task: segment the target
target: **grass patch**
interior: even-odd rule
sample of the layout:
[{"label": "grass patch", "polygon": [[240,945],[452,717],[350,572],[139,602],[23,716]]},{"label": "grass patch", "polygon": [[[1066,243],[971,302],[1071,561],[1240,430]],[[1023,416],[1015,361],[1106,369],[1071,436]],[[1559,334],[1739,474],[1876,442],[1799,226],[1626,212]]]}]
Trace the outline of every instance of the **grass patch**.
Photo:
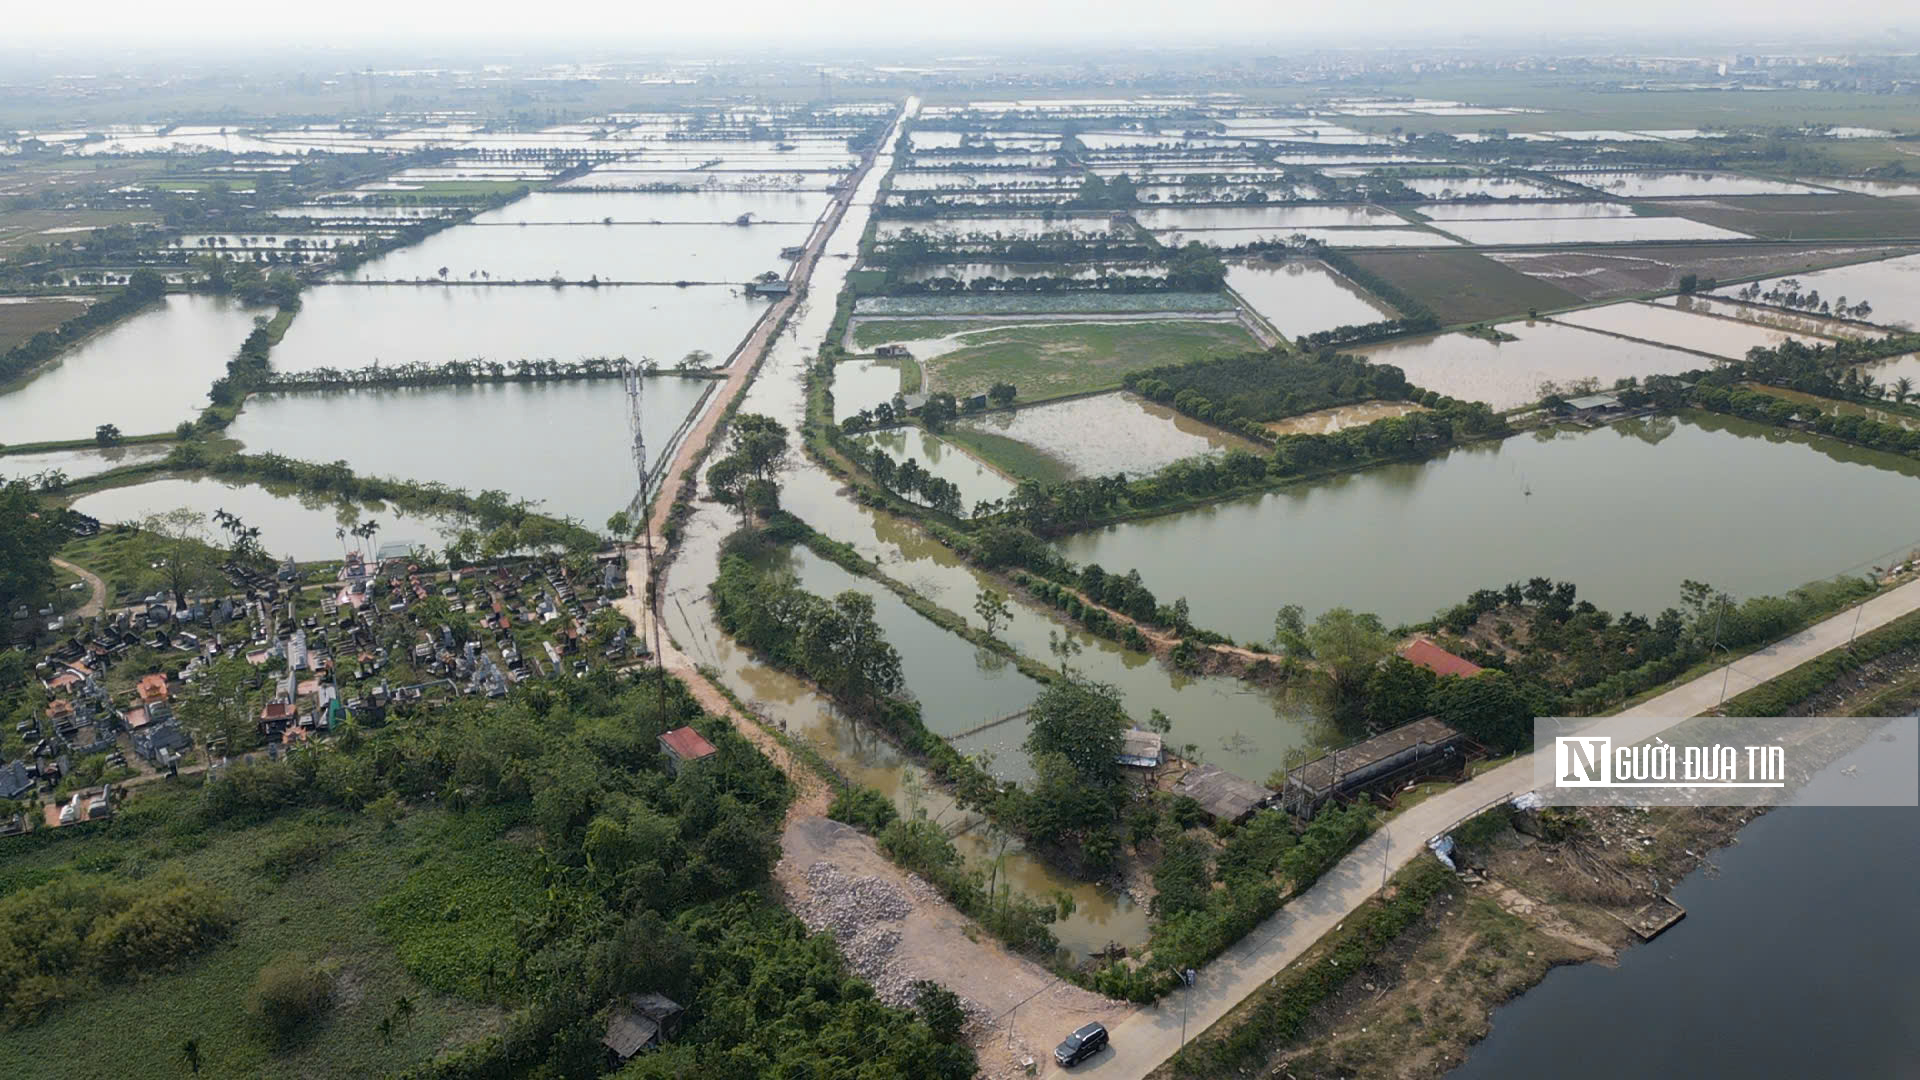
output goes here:
[{"label": "grass patch", "polygon": [[1573,295],[1549,283],[1534,279],[1474,252],[1452,251],[1448,252],[1383,252],[1352,255],[1352,261],[1422,302],[1448,324],[1471,323],[1526,313],[1530,309],[1557,309],[1579,303]]},{"label": "grass patch", "polygon": [[1772,239],[1877,239],[1920,236],[1920,198],[1839,194],[1835,195],[1784,195],[1719,198],[1708,200],[1678,200],[1655,204],[1683,218]]},{"label": "grass patch", "polygon": [[417,188],[412,187],[394,194],[430,197],[492,196],[520,190],[532,190],[542,186],[523,180],[438,180],[421,182]]},{"label": "grass patch", "polygon": [[1169,319],[1139,322],[980,323],[961,321],[913,320],[856,323],[853,333],[855,346],[868,347],[885,342],[924,342],[959,335],[959,347],[922,361],[929,377],[922,389],[949,392],[961,397],[986,392],[996,381],[1014,384],[1024,402],[1118,387],[1127,373],[1163,365],[1257,350],[1258,344],[1239,323]]},{"label": "grass patch", "polygon": [[393,939],[401,961],[416,978],[440,991],[475,997],[491,992],[493,982],[506,976],[510,960],[517,952],[514,929],[519,915],[530,912],[539,898],[539,857],[532,845],[517,845],[501,838],[516,822],[511,815],[475,812],[448,818],[418,842],[412,857],[422,863],[402,884],[379,901],[374,910],[379,928]]},{"label": "grass patch", "polygon": [[[336,812],[289,814],[250,828],[199,828],[193,822],[200,793],[195,783],[146,787],[108,826],[66,838],[55,832],[23,844],[16,838],[0,871],[0,891],[13,891],[79,871],[139,882],[175,868],[234,897],[239,919],[224,944],[171,970],[134,982],[106,986],[61,1005],[46,1019],[0,1039],[0,1070],[11,1076],[80,1078],[186,1074],[179,1044],[195,1037],[207,1076],[374,1076],[430,1058],[443,1047],[483,1034],[495,1025],[497,1012],[432,992],[411,978],[374,922],[374,903],[410,873],[423,848],[432,855],[452,816],[444,811],[418,811],[384,833],[369,818]],[[247,1000],[259,971],[280,956],[296,956],[334,970],[333,1007],[310,1038],[277,1051],[248,1014]],[[284,876],[263,867],[263,852],[299,849],[317,833],[339,841]],[[399,996],[411,996],[418,1006],[409,1024],[394,1026],[389,1046],[376,1030]]]},{"label": "grass patch", "polygon": [[1057,484],[1073,478],[1077,474],[1066,463],[1025,442],[1005,436],[962,426],[951,426],[941,437],[966,449],[999,471],[1022,479],[1031,478],[1046,484]]},{"label": "grass patch", "polygon": [[[127,224],[157,223],[160,215],[153,210],[33,209],[0,212],[0,254],[8,254],[33,244],[48,245],[59,241],[86,239],[87,231],[67,231],[48,233],[48,229],[77,230]],[[13,174],[0,174],[0,182],[13,179]]]}]

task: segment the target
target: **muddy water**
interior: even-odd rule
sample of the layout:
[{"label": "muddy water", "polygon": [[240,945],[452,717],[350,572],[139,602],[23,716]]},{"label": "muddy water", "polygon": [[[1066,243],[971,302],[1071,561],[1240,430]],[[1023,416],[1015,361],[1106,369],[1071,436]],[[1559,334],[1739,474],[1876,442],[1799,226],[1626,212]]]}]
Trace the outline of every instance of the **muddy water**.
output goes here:
[{"label": "muddy water", "polygon": [[1801,195],[1830,194],[1822,189],[1800,184],[1729,174],[1693,172],[1579,172],[1560,173],[1561,179],[1615,195],[1630,198],[1796,194]]},{"label": "muddy water", "polygon": [[1846,401],[1839,401],[1781,387],[1767,386],[1755,388],[1769,395],[1784,398],[1792,401],[1816,405],[1829,414],[1840,416],[1859,416],[1888,426],[1911,430],[1920,430],[1920,419],[1907,414]]},{"label": "muddy water", "polygon": [[1871,374],[1877,382],[1890,388],[1901,378],[1909,378],[1916,387],[1920,387],[1920,353],[1914,353],[1865,364],[1859,365],[1860,370],[1863,375]]},{"label": "muddy water", "polygon": [[1871,340],[1887,337],[1887,331],[1816,316],[1791,312],[1776,308],[1748,304],[1706,295],[1679,295],[1654,301],[1659,305],[1673,307],[1682,311],[1741,321],[1806,338],[1820,337],[1834,339]]},{"label": "muddy water", "polygon": [[144,444],[100,450],[76,450],[0,456],[0,479],[25,478],[51,471],[63,472],[70,480],[94,475],[125,466],[151,461],[166,456],[172,447],[162,444]]},{"label": "muddy water", "polygon": [[[1907,330],[1920,329],[1920,254],[1758,281],[1762,294],[1772,290],[1784,280],[1799,281],[1801,293],[1818,291],[1823,298],[1833,302],[1844,297],[1851,305],[1866,301],[1873,309],[1862,321]],[[1748,286],[1728,286],[1716,291],[1732,295]]]},{"label": "muddy water", "polygon": [[1742,597],[1777,591],[1865,566],[1920,541],[1920,463],[1702,413],[1685,419],[1657,417],[1595,430],[1547,431],[1458,448],[1426,463],[1391,465],[1186,513],[1115,526],[1069,538],[1060,547],[1074,561],[1137,567],[1160,596],[1187,596],[1196,622],[1245,640],[1269,637],[1277,608],[1297,602],[1311,615],[1339,605],[1377,613],[1389,623],[1424,620],[1475,590],[1541,575],[1577,582],[1584,597],[1605,608],[1651,613],[1676,602],[1683,579],[1704,580]]},{"label": "muddy water", "polygon": [[[619,379],[539,384],[511,384],[255,395],[227,432],[251,453],[272,452],[311,462],[345,460],[356,473],[446,484],[475,494],[493,488],[536,503],[545,513],[573,517],[595,530],[631,499],[638,481],[631,464],[626,396]],[[651,454],[658,460],[669,450],[669,437],[715,384],[709,379],[647,378],[642,398],[643,422]]]},{"label": "muddy water", "polygon": [[436,279],[443,267],[451,280],[466,280],[483,272],[496,281],[545,281],[556,276],[566,281],[583,282],[596,277],[602,281],[743,283],[768,270],[784,273],[789,265],[778,255],[783,248],[803,244],[812,228],[810,223],[739,225],[719,224],[601,225],[498,227],[463,225],[446,229],[418,244],[386,254],[344,275],[355,281],[406,281]]},{"label": "muddy water", "polygon": [[1746,239],[1746,234],[1678,217],[1608,217],[1560,217],[1506,220],[1457,220],[1435,224],[1447,232],[1476,245],[1637,243],[1675,241]]},{"label": "muddy water", "polygon": [[[444,521],[405,514],[388,505],[337,503],[321,497],[279,494],[257,485],[208,477],[184,478],[175,477],[101,491],[76,499],[73,508],[108,523],[137,521],[149,515],[187,507],[210,517],[217,509],[238,515],[247,525],[261,529],[261,547],[277,556],[290,556],[303,561],[342,558],[343,551],[335,531],[369,518],[382,524],[377,544],[404,542],[435,549],[441,547],[449,526]],[[223,542],[224,536],[209,524],[205,535],[214,542]]]},{"label": "muddy water", "polygon": [[92,437],[98,424],[114,423],[126,436],[171,431],[180,421],[193,419],[208,403],[207,392],[251,330],[256,314],[271,314],[271,309],[249,309],[224,298],[198,295],[172,295],[164,301],[96,335],[40,369],[26,381],[0,389],[0,442],[15,444]]},{"label": "muddy water", "polygon": [[1228,264],[1226,283],[1256,311],[1284,335],[1296,337],[1346,325],[1361,325],[1396,316],[1390,307],[1369,297],[1366,293],[1318,261],[1290,261],[1278,264],[1255,261]]},{"label": "muddy water", "polygon": [[[1208,760],[1258,779],[1279,765],[1287,747],[1305,742],[1316,727],[1310,706],[1281,700],[1228,679],[1193,679],[1171,674],[1150,659],[1072,630],[1046,614],[1015,601],[1012,624],[1000,634],[1028,655],[1047,659],[1049,634],[1064,635],[1084,649],[1071,662],[1091,677],[1118,685],[1137,720],[1158,706],[1174,718],[1172,741],[1205,747]],[[764,666],[734,647],[714,625],[705,595],[717,569],[719,543],[734,525],[724,509],[701,502],[692,518],[666,579],[665,617],[670,631],[688,652],[718,670],[722,682],[792,732],[813,742],[853,779],[880,788],[905,806],[911,788],[926,789],[923,778],[883,741],[794,680]],[[820,530],[880,562],[881,568],[957,612],[969,612],[982,581],[942,547],[894,519],[878,516],[845,497],[840,482],[797,454],[782,491],[783,504]],[[774,345],[764,368],[744,397],[743,410],[770,414],[797,429],[805,413],[802,376],[808,359],[824,339],[869,203],[884,168],[884,159],[867,180],[809,282],[808,297]],[[1035,896],[1066,888],[1077,900],[1077,914],[1054,927],[1064,946],[1081,955],[1115,940],[1137,944],[1145,938],[1146,913],[1120,893],[1074,880],[1017,851],[1007,861],[1017,887]],[[972,644],[941,633],[927,655],[939,657],[965,687],[983,678]],[[1012,769],[1022,733],[1009,724],[961,745],[969,752],[985,748]],[[890,638],[919,641],[925,621],[890,607],[879,609]],[[968,819],[933,792],[924,796],[929,815],[958,824]],[[971,831],[959,840],[971,856],[983,853],[983,842]],[[979,724],[1000,715],[984,704],[973,708]],[[930,696],[916,681],[911,686],[924,701]]]},{"label": "muddy water", "polygon": [[918,428],[903,428],[875,432],[859,437],[862,444],[883,448],[899,465],[910,459],[935,476],[953,482],[959,489],[963,506],[970,509],[977,501],[1005,499],[1014,489],[1014,481],[994,470],[958,446]]},{"label": "muddy water", "polygon": [[823,190],[806,192],[750,192],[742,191],[533,193],[506,206],[476,216],[471,223],[481,225],[600,223],[609,218],[614,222],[731,223],[744,213],[764,222],[814,222],[829,204],[831,197]]},{"label": "muddy water", "polygon": [[1752,348],[1773,348],[1791,339],[1810,345],[1824,343],[1826,339],[1807,334],[1796,334],[1765,326],[1645,303],[1627,302],[1562,314],[1554,317],[1555,322],[1641,339],[1730,359],[1741,359]]},{"label": "muddy water", "polygon": [[[724,363],[768,306],[767,300],[750,299],[734,286],[627,286],[592,288],[501,287],[461,285],[319,286],[305,292],[301,311],[272,355],[274,369],[288,372],[476,360],[507,363],[525,359],[577,360],[588,357],[625,357],[637,363],[649,358],[664,366],[677,365],[695,349],[711,354],[713,364]],[[518,234],[501,229],[503,241]]]},{"label": "muddy water", "polygon": [[1405,339],[1353,350],[1372,362],[1400,366],[1414,385],[1463,400],[1482,401],[1502,411],[1539,401],[1544,382],[1563,387],[1581,379],[1596,378],[1601,387],[1610,387],[1619,377],[1673,374],[1711,366],[1714,361],[1701,355],[1632,341],[1548,321],[1519,322],[1498,326],[1519,340],[1497,343],[1459,333]]},{"label": "muddy water", "polygon": [[1239,207],[1192,208],[1145,208],[1132,211],[1135,220],[1150,231],[1246,228],[1277,228],[1345,226],[1397,226],[1404,223],[1402,218],[1385,209],[1371,206],[1324,206],[1302,207],[1272,206],[1245,206]]},{"label": "muddy water", "polygon": [[1023,442],[1067,465],[1076,476],[1110,475],[1118,471],[1135,476],[1150,473],[1183,458],[1222,453],[1231,448],[1259,453],[1259,446],[1123,391],[992,414],[960,422],[960,426]]}]

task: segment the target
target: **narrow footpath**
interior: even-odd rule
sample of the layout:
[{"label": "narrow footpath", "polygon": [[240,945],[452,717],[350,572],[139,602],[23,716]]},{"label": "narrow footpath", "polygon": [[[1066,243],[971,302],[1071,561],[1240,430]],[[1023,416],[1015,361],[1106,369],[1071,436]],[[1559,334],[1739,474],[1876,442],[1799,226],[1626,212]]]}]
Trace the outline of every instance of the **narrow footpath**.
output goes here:
[{"label": "narrow footpath", "polygon": [[[1413,860],[1429,840],[1492,803],[1533,788],[1533,758],[1528,754],[1409,808],[1360,845],[1310,889],[1290,903],[1199,973],[1196,987],[1173,994],[1111,1026],[1111,1049],[1077,1067],[1073,1073],[1108,1080],[1141,1080],[1181,1047],[1183,1009],[1188,1037],[1199,1034],[1256,991],[1378,892],[1387,876]],[[1773,679],[1814,658],[1920,608],[1920,580],[1889,591],[1788,638],[1693,679],[1618,715],[1638,721],[1625,736],[1632,740],[1646,739],[1684,719],[1712,710],[1724,700]],[[1055,1072],[1050,1062],[1039,1071],[1042,1076]]]}]

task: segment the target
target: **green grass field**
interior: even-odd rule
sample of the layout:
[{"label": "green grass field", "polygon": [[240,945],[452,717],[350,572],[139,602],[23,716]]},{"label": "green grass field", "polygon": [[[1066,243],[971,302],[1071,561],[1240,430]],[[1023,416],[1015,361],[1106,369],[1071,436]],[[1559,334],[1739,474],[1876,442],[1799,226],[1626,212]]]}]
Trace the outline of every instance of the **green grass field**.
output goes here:
[{"label": "green grass field", "polygon": [[[32,842],[0,863],[0,893],[35,886],[62,874],[81,872],[135,880],[175,867],[226,892],[240,914],[228,939],[168,970],[131,984],[87,988],[38,1023],[9,1032],[0,1043],[0,1070],[13,1077],[97,1080],[188,1074],[179,1049],[186,1038],[198,1039],[204,1076],[380,1076],[485,1034],[500,1022],[500,1011],[436,991],[409,973],[401,955],[414,941],[388,937],[375,913],[384,897],[401,894],[418,911],[452,926],[482,924],[511,927],[514,911],[537,900],[534,874],[522,866],[495,877],[468,865],[459,851],[471,845],[503,846],[475,832],[498,834],[498,821],[439,810],[416,811],[385,831],[370,817],[338,811],[293,812],[253,827],[186,827],[199,796],[196,782],[147,784],[104,829]],[[256,1029],[246,1004],[259,969],[285,954],[336,968],[333,1006],[318,1028],[293,1046],[277,1049]],[[393,1023],[389,1045],[376,1030],[401,995],[416,1002],[411,1020]]]},{"label": "green grass field", "polygon": [[1709,200],[1672,200],[1655,204],[1670,213],[1705,223],[1771,239],[1857,239],[1872,240],[1920,237],[1920,197],[1893,198],[1851,194],[1832,195],[1782,195],[1720,198]]},{"label": "green grass field", "polygon": [[1553,309],[1578,303],[1573,295],[1548,283],[1527,276],[1476,253],[1467,251],[1411,253],[1385,252],[1352,255],[1355,262],[1381,276],[1425,303],[1447,324],[1469,323],[1525,313],[1530,309]]},{"label": "green grass field", "polygon": [[[1012,382],[1025,402],[1118,386],[1126,373],[1164,364],[1255,350],[1259,344],[1238,323],[1174,320],[1135,322],[1066,321],[1001,323],[957,320],[892,320],[857,322],[852,338],[862,350],[886,342],[903,342],[918,355],[927,377],[924,389],[964,396],[985,392],[994,382]],[[937,356],[926,355],[928,342],[961,334],[957,346]]]},{"label": "green grass field", "polygon": [[[84,239],[89,229],[121,224],[157,223],[160,215],[150,210],[87,210],[22,210],[0,211],[0,255],[4,255],[33,244],[45,245],[62,240]],[[70,231],[48,232],[51,228]]]},{"label": "green grass field", "polygon": [[1075,473],[1067,464],[1027,443],[1001,435],[958,426],[951,426],[940,437],[964,448],[1001,472],[1023,479],[1030,478],[1048,484],[1058,483],[1073,478]]}]

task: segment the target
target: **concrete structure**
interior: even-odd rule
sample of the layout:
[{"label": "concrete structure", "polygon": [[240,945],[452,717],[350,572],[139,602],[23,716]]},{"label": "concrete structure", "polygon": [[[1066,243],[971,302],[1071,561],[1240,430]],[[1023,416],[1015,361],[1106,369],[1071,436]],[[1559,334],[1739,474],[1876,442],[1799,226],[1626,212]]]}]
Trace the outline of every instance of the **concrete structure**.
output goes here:
[{"label": "concrete structure", "polygon": [[1282,794],[1282,806],[1296,816],[1309,820],[1328,800],[1349,798],[1395,786],[1416,775],[1430,774],[1459,764],[1469,743],[1464,735],[1433,717],[1425,717],[1333,752],[1290,770]]}]

